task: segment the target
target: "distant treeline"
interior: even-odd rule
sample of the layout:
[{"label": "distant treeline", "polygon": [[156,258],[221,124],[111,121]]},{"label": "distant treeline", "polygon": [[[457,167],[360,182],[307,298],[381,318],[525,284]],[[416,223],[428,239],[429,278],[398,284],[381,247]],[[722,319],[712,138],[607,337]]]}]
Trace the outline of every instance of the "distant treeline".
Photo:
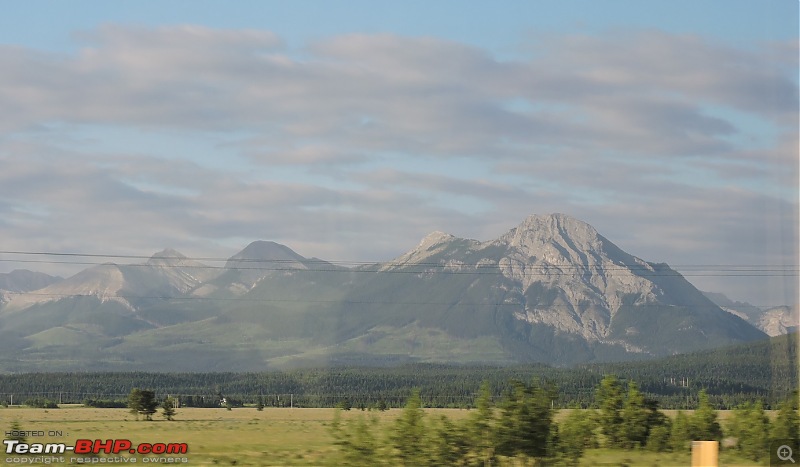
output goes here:
[{"label": "distant treeline", "polygon": [[798,387],[797,334],[727,348],[638,362],[593,364],[570,368],[557,368],[537,364],[510,366],[462,366],[431,364],[414,364],[384,368],[376,367],[304,369],[250,373],[148,373],[143,372],[97,373],[35,373],[0,375],[0,403],[20,404],[32,399],[62,403],[85,403],[100,406],[113,406],[125,401],[132,388],[147,388],[161,397],[174,396],[184,406],[217,407],[223,398],[231,405],[255,404],[260,398],[267,406],[334,407],[345,401],[354,407],[382,404],[391,407],[402,407],[414,389],[418,389],[423,405],[430,407],[474,407],[479,388],[484,381],[488,381],[495,399],[511,388],[511,381],[535,381],[558,388],[558,396],[551,403],[556,407],[596,407],[595,389],[605,374],[613,374],[625,380],[635,380],[644,394],[666,409],[695,409],[699,391],[705,389],[713,406],[718,409],[727,409],[760,399],[767,409],[775,407]]}]

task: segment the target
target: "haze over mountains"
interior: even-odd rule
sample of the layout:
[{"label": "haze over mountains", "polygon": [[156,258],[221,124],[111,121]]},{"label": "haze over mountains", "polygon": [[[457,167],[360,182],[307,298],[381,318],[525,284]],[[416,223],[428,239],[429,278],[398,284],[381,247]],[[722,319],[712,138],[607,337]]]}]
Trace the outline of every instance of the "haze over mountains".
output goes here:
[{"label": "haze over mountains", "polygon": [[351,266],[304,257],[277,242],[255,241],[221,266],[211,266],[187,258],[175,250],[162,250],[143,264],[93,266],[67,279],[42,279],[8,293],[0,311],[0,371],[69,370],[131,370],[190,371],[254,370],[301,365],[350,364],[387,364],[412,361],[505,363],[535,361],[557,364],[656,357],[767,337],[764,333],[737,315],[723,310],[666,264],[650,263],[624,252],[588,224],[562,214],[529,217],[498,239],[482,242],[435,232],[392,262]]}]

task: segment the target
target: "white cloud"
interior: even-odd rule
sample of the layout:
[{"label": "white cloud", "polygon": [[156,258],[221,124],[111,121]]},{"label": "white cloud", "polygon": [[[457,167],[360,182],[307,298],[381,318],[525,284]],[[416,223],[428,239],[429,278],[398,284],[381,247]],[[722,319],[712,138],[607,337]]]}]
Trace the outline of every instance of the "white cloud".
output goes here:
[{"label": "white cloud", "polygon": [[[749,263],[796,260],[797,227],[780,220],[797,218],[797,45],[765,43],[746,50],[694,36],[643,30],[614,32],[595,36],[539,36],[526,59],[502,60],[489,51],[437,38],[388,35],[344,35],[320,40],[294,51],[269,31],[222,30],[190,25],[158,28],[109,25],[75,35],[84,47],[76,54],[55,54],[14,46],[0,46],[4,72],[0,77],[0,211],[0,235],[9,249],[147,253],[168,246],[192,249],[199,255],[234,253],[223,249],[234,238],[281,240],[304,254],[336,259],[383,260],[399,254],[435,228],[483,240],[500,234],[531,213],[565,212],[593,223],[609,238],[644,258],[672,262]],[[109,127],[140,132],[156,142],[163,131],[209,144],[198,153],[184,152],[166,158],[110,136]],[[766,252],[758,243],[767,239],[773,245]]]}]

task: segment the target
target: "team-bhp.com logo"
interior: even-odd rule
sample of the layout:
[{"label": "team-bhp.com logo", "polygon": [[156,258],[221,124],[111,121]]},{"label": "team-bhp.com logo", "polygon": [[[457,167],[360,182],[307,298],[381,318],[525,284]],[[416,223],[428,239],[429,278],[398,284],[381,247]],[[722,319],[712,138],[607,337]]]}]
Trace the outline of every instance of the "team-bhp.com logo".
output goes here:
[{"label": "team-bhp.com logo", "polygon": [[146,455],[177,454],[186,454],[189,446],[185,443],[140,443],[135,445],[128,439],[100,440],[78,439],[72,446],[64,443],[28,443],[15,440],[3,440],[6,454],[64,454],[70,452],[81,455],[98,454],[118,454],[125,453]]}]

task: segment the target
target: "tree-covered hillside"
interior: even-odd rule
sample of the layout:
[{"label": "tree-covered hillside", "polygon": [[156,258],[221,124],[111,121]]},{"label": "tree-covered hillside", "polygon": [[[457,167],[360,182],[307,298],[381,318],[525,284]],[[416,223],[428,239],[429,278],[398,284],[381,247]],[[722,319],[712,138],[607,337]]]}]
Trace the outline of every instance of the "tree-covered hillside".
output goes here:
[{"label": "tree-covered hillside", "polygon": [[0,400],[19,402],[33,398],[63,402],[82,402],[86,400],[123,400],[133,387],[150,389],[162,396],[180,396],[185,404],[210,405],[221,395],[241,403],[255,403],[260,395],[271,405],[334,406],[346,400],[354,406],[384,403],[394,407],[402,405],[413,389],[419,389],[424,405],[439,407],[473,407],[478,389],[483,381],[490,382],[496,398],[509,387],[510,381],[538,381],[558,387],[560,397],[552,403],[562,406],[595,406],[593,389],[605,375],[614,374],[624,380],[636,380],[644,394],[659,401],[664,408],[694,408],[699,391],[705,389],[716,408],[729,408],[759,399],[769,408],[786,398],[798,385],[797,334],[716,350],[675,356],[655,361],[586,365],[569,369],[538,365],[492,366],[466,366],[415,364],[390,367],[339,367],[251,373],[37,373],[0,375]]}]

